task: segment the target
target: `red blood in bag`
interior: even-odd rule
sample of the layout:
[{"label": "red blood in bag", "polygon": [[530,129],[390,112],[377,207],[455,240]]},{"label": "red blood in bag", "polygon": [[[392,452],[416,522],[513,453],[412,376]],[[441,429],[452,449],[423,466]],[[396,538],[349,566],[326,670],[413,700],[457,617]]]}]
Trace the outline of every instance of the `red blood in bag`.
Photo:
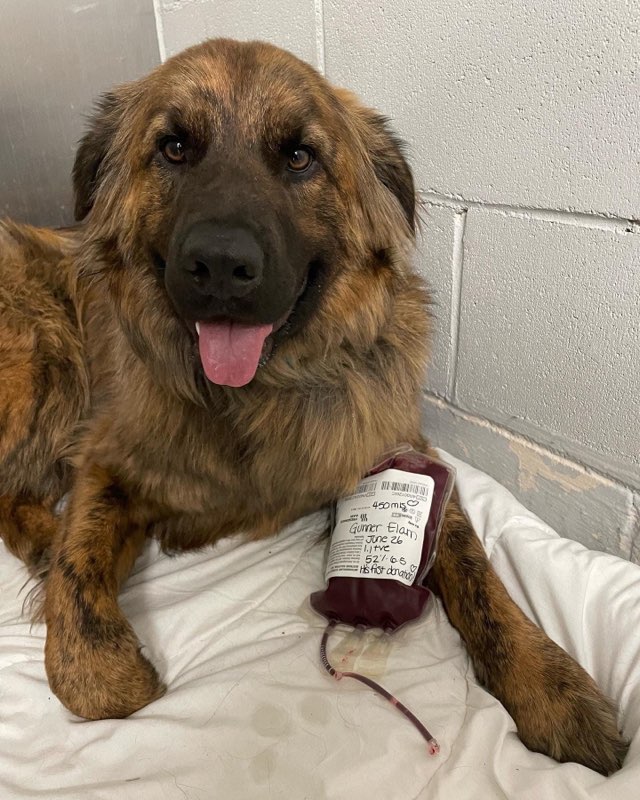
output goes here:
[{"label": "red blood in bag", "polygon": [[[411,583],[403,582],[392,577],[372,577],[368,575],[330,576],[325,590],[312,593],[310,600],[312,607],[329,620],[356,626],[380,628],[391,631],[420,616],[431,594],[425,585],[426,577],[435,557],[437,539],[446,506],[452,491],[455,477],[454,469],[424,454],[410,450],[386,458],[365,476],[370,477],[390,469],[408,473],[408,482],[411,474],[427,476],[433,480],[433,495],[426,523],[421,525],[424,535],[419,562]],[[393,522],[397,518],[402,520],[402,513],[391,510],[386,525],[354,525],[354,531],[364,528],[364,539],[354,532],[353,547],[361,547],[363,541],[372,542],[380,541],[379,550],[391,549],[389,543],[398,538],[391,535],[393,531],[402,530],[402,522]],[[369,528],[379,530],[382,536],[366,535]],[[391,506],[403,507],[401,503],[378,504],[384,508]],[[393,572],[388,563],[383,561],[384,572]],[[388,558],[388,552],[382,552],[376,559]],[[397,484],[402,488],[413,484]],[[363,482],[356,493],[363,491]],[[376,544],[369,544],[370,549],[376,548]],[[360,571],[368,571],[361,566]],[[405,530],[411,532],[409,526]]]}]

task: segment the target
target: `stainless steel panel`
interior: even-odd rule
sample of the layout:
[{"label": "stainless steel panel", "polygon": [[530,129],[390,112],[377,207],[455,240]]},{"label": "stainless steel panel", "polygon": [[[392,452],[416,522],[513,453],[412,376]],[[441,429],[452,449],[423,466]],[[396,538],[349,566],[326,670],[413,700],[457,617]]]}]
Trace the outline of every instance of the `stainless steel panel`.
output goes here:
[{"label": "stainless steel panel", "polygon": [[70,175],[76,146],[96,95],[113,85],[142,75],[160,61],[152,0],[76,0],[0,0],[2,23],[0,27],[0,215],[40,225],[61,225],[72,221],[73,209]]}]

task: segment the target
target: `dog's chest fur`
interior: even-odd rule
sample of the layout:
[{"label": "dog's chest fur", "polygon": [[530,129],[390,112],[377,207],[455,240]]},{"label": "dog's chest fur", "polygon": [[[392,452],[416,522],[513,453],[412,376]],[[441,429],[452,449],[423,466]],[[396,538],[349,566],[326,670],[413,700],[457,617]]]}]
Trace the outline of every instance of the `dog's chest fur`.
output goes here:
[{"label": "dog's chest fur", "polygon": [[[112,395],[91,426],[85,446],[93,458],[111,470],[140,501],[175,514],[221,514],[233,507],[253,516],[276,515],[292,519],[349,491],[385,444],[366,415],[341,394],[320,389],[295,396],[288,390],[286,400],[277,390],[255,389],[260,395],[260,403],[230,404],[222,396],[217,406],[202,408],[173,397],[142,375],[136,391]],[[321,423],[328,417],[332,420],[331,429]]]}]

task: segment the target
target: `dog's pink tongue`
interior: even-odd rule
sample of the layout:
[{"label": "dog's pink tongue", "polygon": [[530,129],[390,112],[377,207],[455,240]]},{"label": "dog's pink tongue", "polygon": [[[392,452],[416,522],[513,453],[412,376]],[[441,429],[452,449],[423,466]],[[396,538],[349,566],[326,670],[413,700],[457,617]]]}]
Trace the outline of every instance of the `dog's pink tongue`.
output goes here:
[{"label": "dog's pink tongue", "polygon": [[245,325],[230,321],[199,323],[199,350],[202,363],[207,378],[215,384],[238,387],[248,384],[255,376],[265,339],[272,331],[274,325]]}]

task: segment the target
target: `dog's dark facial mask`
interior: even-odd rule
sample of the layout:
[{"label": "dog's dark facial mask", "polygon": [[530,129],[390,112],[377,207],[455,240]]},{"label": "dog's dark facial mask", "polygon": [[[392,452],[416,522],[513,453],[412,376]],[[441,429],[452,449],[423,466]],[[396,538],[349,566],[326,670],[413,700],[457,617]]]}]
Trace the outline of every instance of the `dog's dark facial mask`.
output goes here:
[{"label": "dog's dark facial mask", "polygon": [[305,286],[318,243],[311,240],[296,223],[295,200],[291,196],[288,177],[281,174],[287,168],[278,162],[271,170],[260,152],[254,153],[248,143],[243,143],[230,122],[229,138],[236,139],[235,153],[212,143],[202,161],[185,170],[175,204],[180,210],[170,239],[164,278],[166,290],[178,314],[197,332],[199,352],[204,372],[211,382],[234,387],[246,385],[253,379],[261,361],[269,356],[275,334],[287,322]]}]

